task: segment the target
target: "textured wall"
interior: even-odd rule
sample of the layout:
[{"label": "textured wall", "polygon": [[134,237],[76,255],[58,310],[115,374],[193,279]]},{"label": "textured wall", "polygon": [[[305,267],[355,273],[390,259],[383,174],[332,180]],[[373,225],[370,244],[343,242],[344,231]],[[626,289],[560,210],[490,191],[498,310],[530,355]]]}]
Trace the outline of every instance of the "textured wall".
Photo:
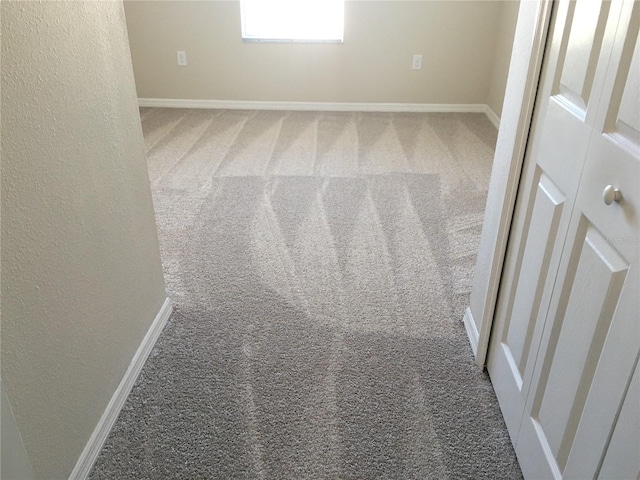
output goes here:
[{"label": "textured wall", "polygon": [[1,2],[2,48],[2,226],[1,278],[2,294],[2,379],[37,478],[56,479],[68,476],[165,297],[155,225],[122,4],[118,2]]},{"label": "textured wall", "polygon": [[511,57],[513,43],[519,8],[520,0],[506,0],[501,2],[501,11],[497,34],[497,39],[495,49],[495,54],[487,103],[497,116],[500,117],[502,113],[503,104]]},{"label": "textured wall", "polygon": [[16,424],[6,392],[0,380],[0,394],[1,398],[0,413],[0,447],[0,478],[9,480],[13,479],[28,480],[32,480],[34,476],[21,436]]},{"label": "textured wall", "polygon": [[[500,1],[371,1],[346,1],[344,44],[244,43],[241,38],[239,1],[125,1],[125,7],[138,94],[141,98],[161,98],[270,101],[452,103],[486,103],[492,71],[500,11]],[[423,53],[423,70],[411,71],[412,54]],[[177,67],[176,50],[186,50],[188,67]]]}]

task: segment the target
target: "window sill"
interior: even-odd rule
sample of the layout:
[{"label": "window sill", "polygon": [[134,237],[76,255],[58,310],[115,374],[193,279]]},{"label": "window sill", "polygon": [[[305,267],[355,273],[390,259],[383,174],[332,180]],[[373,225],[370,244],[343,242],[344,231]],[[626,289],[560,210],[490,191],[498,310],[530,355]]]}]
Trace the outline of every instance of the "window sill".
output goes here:
[{"label": "window sill", "polygon": [[282,39],[260,38],[251,38],[243,37],[242,41],[246,43],[312,43],[316,44],[320,43],[329,44],[343,44],[345,40],[339,39]]}]

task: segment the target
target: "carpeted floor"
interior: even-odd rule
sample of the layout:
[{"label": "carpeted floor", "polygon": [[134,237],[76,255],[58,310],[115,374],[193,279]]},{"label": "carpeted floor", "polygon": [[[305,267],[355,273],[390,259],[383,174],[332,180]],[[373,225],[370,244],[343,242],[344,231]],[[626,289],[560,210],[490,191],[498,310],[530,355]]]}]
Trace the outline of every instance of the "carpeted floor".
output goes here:
[{"label": "carpeted floor", "polygon": [[166,279],[176,310],[143,370],[91,474],[90,479],[515,479],[522,477],[488,377],[475,366],[460,318],[469,294],[496,133],[483,114],[407,114],[225,111],[142,109],[142,117]]}]

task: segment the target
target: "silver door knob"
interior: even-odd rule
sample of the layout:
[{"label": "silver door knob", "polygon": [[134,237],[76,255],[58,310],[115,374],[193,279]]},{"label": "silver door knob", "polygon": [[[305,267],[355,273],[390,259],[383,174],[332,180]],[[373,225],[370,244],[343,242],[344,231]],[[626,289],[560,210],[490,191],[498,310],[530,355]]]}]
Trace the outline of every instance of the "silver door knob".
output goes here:
[{"label": "silver door knob", "polygon": [[607,185],[603,191],[603,200],[606,205],[610,205],[614,202],[619,202],[622,198],[622,194],[619,189],[614,188],[612,185]]}]

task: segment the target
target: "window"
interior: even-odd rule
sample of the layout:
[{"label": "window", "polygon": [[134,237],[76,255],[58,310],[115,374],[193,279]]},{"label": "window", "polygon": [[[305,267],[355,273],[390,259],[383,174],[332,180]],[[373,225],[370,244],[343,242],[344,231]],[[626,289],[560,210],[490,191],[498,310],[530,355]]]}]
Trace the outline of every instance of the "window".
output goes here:
[{"label": "window", "polygon": [[244,40],[255,41],[279,41],[342,42],[344,26],[344,0],[241,0],[242,34]]}]

